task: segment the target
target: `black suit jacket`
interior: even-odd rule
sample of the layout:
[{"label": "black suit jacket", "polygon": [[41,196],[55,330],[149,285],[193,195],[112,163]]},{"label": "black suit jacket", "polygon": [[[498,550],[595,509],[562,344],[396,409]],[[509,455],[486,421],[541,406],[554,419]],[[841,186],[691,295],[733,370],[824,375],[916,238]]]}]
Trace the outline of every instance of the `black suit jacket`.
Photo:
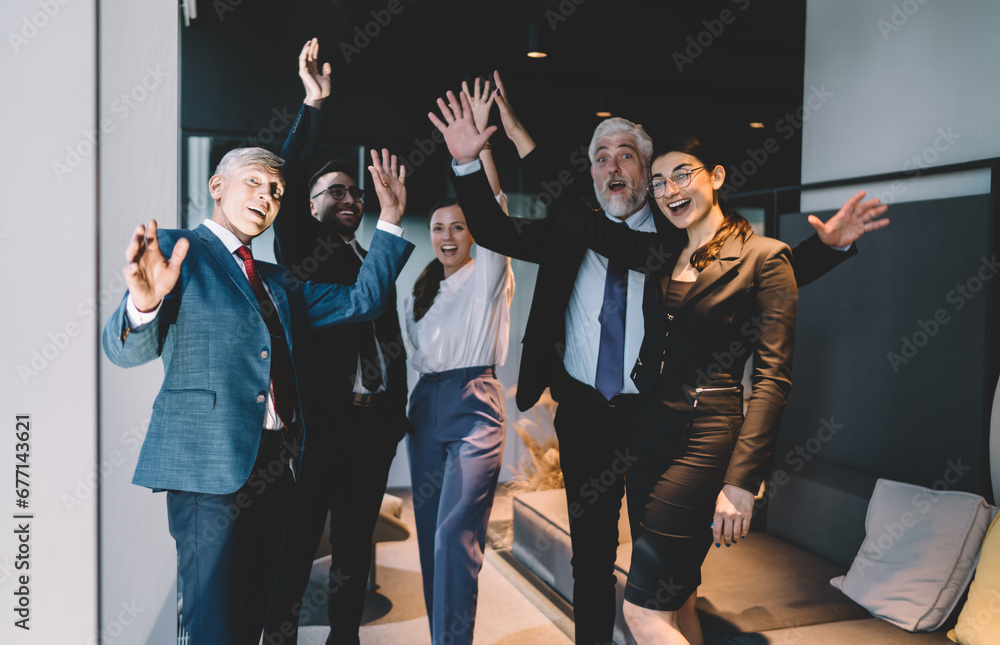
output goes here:
[{"label": "black suit jacket", "polygon": [[[354,250],[330,227],[322,224],[311,215],[309,207],[308,173],[315,141],[318,137],[321,122],[319,110],[304,104],[292,126],[282,151],[286,184],[282,207],[274,223],[275,239],[275,254],[279,262],[288,266],[301,278],[318,282],[350,285],[356,281],[360,265]],[[311,350],[306,365],[309,386],[306,395],[314,412],[351,399],[357,371],[359,324],[348,324],[314,333],[310,341]],[[386,363],[387,392],[392,408],[402,423],[405,418],[407,395],[406,357],[396,306],[396,293],[394,287],[387,297],[385,311],[374,322],[376,335]]]},{"label": "black suit jacket", "polygon": [[[745,364],[753,356],[753,387],[745,417],[724,481],[756,493],[771,461],[774,442],[790,388],[797,303],[797,287],[788,246],[777,240],[752,234],[745,241],[734,235],[724,242],[717,259],[702,271],[672,316],[665,315],[661,279],[647,279],[643,302],[645,329],[643,343],[632,377],[641,392],[655,392],[657,404],[644,407],[636,428],[661,428],[658,418],[664,406],[686,412],[698,407],[706,414],[741,414],[743,409],[742,380]],[[563,212],[557,216],[567,235],[637,271],[648,263],[649,244],[657,241],[654,235],[632,231],[595,214],[568,216]],[[670,261],[658,275],[670,275],[676,262]]]},{"label": "black suit jacket", "polygon": [[[484,172],[480,171],[462,177],[451,175],[471,233],[477,243],[496,252],[540,265],[524,337],[516,398],[519,410],[526,410],[535,404],[546,387],[552,386],[564,374],[563,361],[566,347],[565,314],[579,268],[587,248],[581,239],[573,239],[557,221],[567,217],[572,227],[573,215],[588,211],[580,192],[572,192],[573,184],[554,200],[549,217],[540,220],[506,216],[493,197]],[[677,255],[686,242],[686,234],[672,225],[653,203],[652,210],[657,233],[649,233],[643,239],[647,283],[655,282],[658,288],[660,275],[672,269]],[[797,284],[804,285],[825,273],[857,251],[853,248],[847,253],[829,249],[814,236],[797,246],[792,257]],[[520,161],[525,174],[540,185],[564,185],[544,180],[558,175],[558,167],[542,157],[537,148]],[[662,317],[645,315],[645,337],[662,335]],[[647,286],[643,304],[656,293],[651,284]],[[552,394],[558,400],[558,390]]]}]

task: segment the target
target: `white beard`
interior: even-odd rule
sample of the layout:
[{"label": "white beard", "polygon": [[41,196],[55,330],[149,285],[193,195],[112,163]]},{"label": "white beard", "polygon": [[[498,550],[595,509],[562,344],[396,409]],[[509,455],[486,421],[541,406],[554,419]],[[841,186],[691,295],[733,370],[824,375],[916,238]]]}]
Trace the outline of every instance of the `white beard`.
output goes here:
[{"label": "white beard", "polygon": [[[598,203],[605,212],[615,218],[622,218],[637,211],[646,201],[646,191],[640,188],[630,186],[626,181],[626,191],[620,194],[613,194],[595,184],[595,191]],[[609,179],[605,184],[611,184]]]}]

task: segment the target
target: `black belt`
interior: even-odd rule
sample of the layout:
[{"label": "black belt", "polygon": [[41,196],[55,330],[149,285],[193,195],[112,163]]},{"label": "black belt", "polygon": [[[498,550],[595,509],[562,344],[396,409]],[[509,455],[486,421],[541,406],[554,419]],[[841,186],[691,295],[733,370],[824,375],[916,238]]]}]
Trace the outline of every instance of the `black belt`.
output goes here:
[{"label": "black belt", "polygon": [[596,402],[601,403],[610,408],[614,408],[630,404],[638,398],[639,394],[617,394],[609,400],[604,397],[597,389],[574,378],[566,374],[565,377],[565,386],[568,391],[577,396],[590,399]]}]

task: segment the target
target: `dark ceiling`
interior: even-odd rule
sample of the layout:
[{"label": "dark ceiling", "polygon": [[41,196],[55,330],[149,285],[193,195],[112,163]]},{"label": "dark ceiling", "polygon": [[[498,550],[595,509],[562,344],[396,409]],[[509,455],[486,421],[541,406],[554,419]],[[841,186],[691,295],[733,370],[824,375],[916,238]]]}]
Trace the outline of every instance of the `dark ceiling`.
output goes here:
[{"label": "dark ceiling", "polygon": [[[520,117],[540,141],[568,152],[588,143],[601,109],[644,124],[653,138],[677,131],[709,134],[722,148],[729,166],[738,166],[770,136],[779,148],[755,168],[744,190],[798,183],[802,137],[798,127],[780,127],[780,120],[802,103],[805,3],[774,0],[692,0],[685,2],[645,0],[542,0],[531,2],[380,0],[277,1],[273,0],[200,0],[198,18],[182,30],[182,127],[186,133],[210,132],[245,137],[265,130],[273,114],[297,110],[303,91],[296,75],[296,56],[306,38],[319,36],[322,58],[333,65],[334,89],[325,109],[324,142],[388,147],[408,158],[433,131],[426,115],[437,97],[465,81],[499,68]],[[534,24],[545,59],[528,59],[528,30]],[[441,145],[425,167],[443,169],[449,158]],[[500,132],[494,138],[498,156],[514,154]],[[444,173],[425,173],[435,178],[426,189],[441,191]],[[751,119],[765,123],[765,129],[750,129]]]}]

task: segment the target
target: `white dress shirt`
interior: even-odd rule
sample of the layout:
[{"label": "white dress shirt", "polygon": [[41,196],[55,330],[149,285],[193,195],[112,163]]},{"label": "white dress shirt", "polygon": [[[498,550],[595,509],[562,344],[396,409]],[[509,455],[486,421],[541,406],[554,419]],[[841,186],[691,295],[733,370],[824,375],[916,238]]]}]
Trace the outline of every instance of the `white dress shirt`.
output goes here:
[{"label": "white dress shirt", "polygon": [[407,335],[411,345],[411,364],[419,373],[435,373],[460,368],[504,364],[507,355],[510,320],[509,311],[514,289],[514,278],[509,258],[477,246],[476,257],[440,283],[440,288],[431,307],[419,321],[414,321],[412,293],[407,296],[405,306]]},{"label": "white dress shirt", "polygon": [[[590,386],[595,386],[601,329],[600,314],[603,305],[608,263],[608,258],[588,249],[579,268],[565,316],[566,336],[566,347],[564,366],[571,377]],[[637,394],[638,390],[629,376],[638,357],[644,334],[644,321],[642,305],[645,276],[640,272],[629,270],[626,297],[625,343],[623,361],[623,385],[620,394]],[[652,233],[656,230],[648,202],[643,208],[626,219],[625,223],[634,230]],[[610,220],[617,222],[622,221],[606,214]]]},{"label": "white dress shirt", "polygon": [[[203,223],[211,232],[217,236],[231,254],[245,276],[247,275],[245,264],[236,252],[243,244],[235,234],[211,219],[206,219]],[[157,316],[162,305],[162,300],[153,311],[145,312],[140,312],[134,303],[130,293],[126,303],[126,314],[132,327],[136,328],[154,321]],[[271,383],[266,403],[266,412],[264,424],[264,429],[277,430],[284,427],[274,408],[273,399],[273,385]],[[380,220],[376,227],[397,236],[402,236],[403,228]],[[261,281],[269,297],[273,297],[266,281]],[[250,245],[252,254],[252,240]]]}]

